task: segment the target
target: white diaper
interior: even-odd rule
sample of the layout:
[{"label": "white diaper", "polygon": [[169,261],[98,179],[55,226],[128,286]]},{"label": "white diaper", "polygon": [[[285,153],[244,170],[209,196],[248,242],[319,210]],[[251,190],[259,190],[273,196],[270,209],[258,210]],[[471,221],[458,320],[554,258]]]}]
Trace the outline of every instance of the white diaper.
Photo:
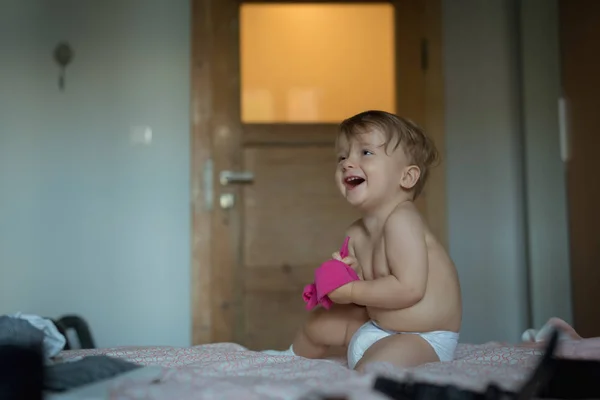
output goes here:
[{"label": "white diaper", "polygon": [[359,328],[353,336],[349,344],[347,353],[349,368],[353,369],[364,354],[374,343],[384,338],[394,334],[416,334],[420,336],[432,346],[440,361],[450,361],[453,359],[455,350],[458,343],[459,334],[455,332],[445,331],[435,331],[422,333],[418,332],[398,332],[381,329],[374,321],[369,321]]}]

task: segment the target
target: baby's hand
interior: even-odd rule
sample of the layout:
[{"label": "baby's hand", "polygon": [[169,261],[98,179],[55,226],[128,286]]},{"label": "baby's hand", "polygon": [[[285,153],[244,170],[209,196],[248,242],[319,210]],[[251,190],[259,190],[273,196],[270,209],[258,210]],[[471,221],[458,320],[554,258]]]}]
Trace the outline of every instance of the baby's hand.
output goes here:
[{"label": "baby's hand", "polygon": [[359,266],[358,261],[355,257],[349,256],[346,257],[342,259],[340,253],[336,252],[332,254],[333,258],[342,262],[346,264],[352,268],[353,270],[357,271],[359,270]]},{"label": "baby's hand", "polygon": [[352,289],[355,282],[350,282],[329,293],[328,296],[332,302],[339,304],[352,304]]}]

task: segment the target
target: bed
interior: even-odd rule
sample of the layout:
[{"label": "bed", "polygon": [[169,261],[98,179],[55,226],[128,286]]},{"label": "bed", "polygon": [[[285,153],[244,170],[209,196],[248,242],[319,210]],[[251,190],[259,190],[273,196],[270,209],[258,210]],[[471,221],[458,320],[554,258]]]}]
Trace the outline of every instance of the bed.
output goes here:
[{"label": "bed", "polygon": [[387,364],[372,364],[367,366],[364,374],[349,370],[342,359],[310,360],[299,357],[271,356],[247,350],[242,346],[230,343],[220,343],[185,348],[163,347],[134,347],[107,349],[64,351],[58,357],[67,361],[91,355],[106,355],[123,359],[139,364],[145,367],[104,382],[54,397],[58,399],[94,398],[129,399],[223,399],[310,399],[313,393],[336,395],[344,395],[350,399],[378,400],[386,398],[371,389],[375,377],[381,375],[398,379],[414,378],[423,381],[441,384],[453,384],[465,389],[482,390],[492,381],[507,390],[516,389],[526,380],[535,367],[542,353],[539,348],[493,343],[479,345],[459,344],[454,362],[434,363],[411,369],[399,369]]}]

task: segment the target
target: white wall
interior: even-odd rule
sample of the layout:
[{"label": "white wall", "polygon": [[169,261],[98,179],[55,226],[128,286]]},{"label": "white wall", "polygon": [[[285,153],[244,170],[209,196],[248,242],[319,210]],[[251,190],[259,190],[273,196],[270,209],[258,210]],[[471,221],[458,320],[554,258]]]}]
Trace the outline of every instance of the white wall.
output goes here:
[{"label": "white wall", "polygon": [[[189,154],[189,44],[189,5],[187,0],[122,0],[100,1],[62,0],[2,0],[0,12],[0,314],[21,311],[54,317],[64,313],[78,313],[89,320],[99,346],[134,345],[188,345],[190,341],[189,271],[190,257]],[[67,69],[65,93],[57,88],[58,69],[52,58],[53,47],[61,40],[69,40],[75,49],[75,60]],[[131,145],[129,131],[134,125],[147,125],[153,128],[154,142],[148,147]]]},{"label": "white wall", "polygon": [[526,327],[528,319],[523,185],[522,142],[520,131],[520,116],[517,45],[517,16],[513,1],[444,0],[443,7],[446,97],[446,143],[447,178],[450,252],[459,270],[463,293],[464,315],[461,342],[483,342],[491,340],[504,340],[517,341]]}]

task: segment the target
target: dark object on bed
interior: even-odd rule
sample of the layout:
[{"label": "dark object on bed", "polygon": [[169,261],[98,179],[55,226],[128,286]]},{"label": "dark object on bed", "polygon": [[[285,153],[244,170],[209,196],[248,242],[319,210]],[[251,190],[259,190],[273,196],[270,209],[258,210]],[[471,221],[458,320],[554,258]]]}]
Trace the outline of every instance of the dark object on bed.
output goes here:
[{"label": "dark object on bed", "polygon": [[43,400],[43,382],[44,378],[43,357],[41,346],[37,348],[29,346],[4,345],[0,345],[0,399],[5,400]]},{"label": "dark object on bed", "polygon": [[529,379],[517,393],[505,391],[493,384],[489,385],[485,393],[480,393],[460,389],[450,385],[446,386],[414,382],[401,382],[379,376],[374,383],[374,389],[395,400],[427,400],[431,399],[474,400],[503,400],[556,399],[574,400],[585,399],[600,399],[600,362],[596,361],[563,359],[554,357],[554,353],[558,344],[558,331],[554,331],[539,364]]},{"label": "dark object on bed", "polygon": [[485,393],[475,392],[458,388],[450,385],[446,386],[415,382],[401,382],[388,378],[382,377],[378,377],[373,385],[375,390],[384,394],[394,400],[432,400],[436,399],[447,400],[503,400],[508,399],[513,400],[517,399],[514,393],[504,391],[495,385],[489,385]]},{"label": "dark object on bed", "polygon": [[96,347],[88,324],[84,319],[76,315],[65,315],[58,319],[53,321],[59,331],[66,339],[64,350],[71,350],[75,348],[69,339],[67,331],[72,328],[75,332],[81,349],[95,349]]},{"label": "dark object on bed", "polygon": [[557,399],[567,399],[571,400],[580,399],[600,399],[600,362],[596,361],[586,360],[552,359],[550,367],[552,377],[546,385],[540,388],[537,395],[538,398]]}]

